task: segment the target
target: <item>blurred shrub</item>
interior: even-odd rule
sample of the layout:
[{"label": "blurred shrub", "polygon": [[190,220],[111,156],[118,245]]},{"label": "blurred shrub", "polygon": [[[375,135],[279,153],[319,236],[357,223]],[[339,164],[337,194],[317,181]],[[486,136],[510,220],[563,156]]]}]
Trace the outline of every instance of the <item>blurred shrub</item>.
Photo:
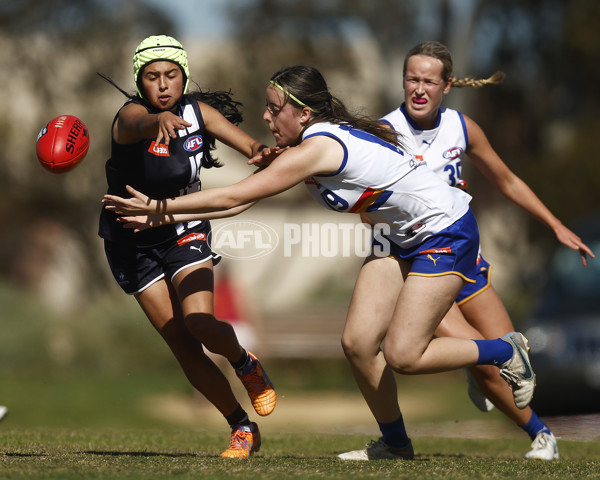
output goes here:
[{"label": "blurred shrub", "polygon": [[151,325],[133,298],[121,294],[113,296],[108,295],[76,312],[62,315],[48,308],[36,298],[10,285],[0,283],[0,302],[3,310],[0,340],[0,373],[35,375],[45,372],[49,375],[67,375],[76,373],[103,374],[113,374],[125,372],[179,370],[178,366],[169,349]]}]

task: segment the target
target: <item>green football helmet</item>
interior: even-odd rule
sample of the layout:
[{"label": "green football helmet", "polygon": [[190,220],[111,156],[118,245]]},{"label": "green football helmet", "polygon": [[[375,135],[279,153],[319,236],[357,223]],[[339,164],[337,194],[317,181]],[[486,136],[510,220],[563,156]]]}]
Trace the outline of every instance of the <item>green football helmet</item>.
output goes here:
[{"label": "green football helmet", "polygon": [[139,96],[144,97],[140,88],[140,75],[145,66],[156,61],[168,61],[174,63],[180,67],[184,76],[184,88],[183,92],[186,93],[188,87],[190,74],[188,63],[188,56],[181,43],[172,37],[164,35],[148,37],[141,42],[136,49],[133,59],[133,63],[134,79]]}]

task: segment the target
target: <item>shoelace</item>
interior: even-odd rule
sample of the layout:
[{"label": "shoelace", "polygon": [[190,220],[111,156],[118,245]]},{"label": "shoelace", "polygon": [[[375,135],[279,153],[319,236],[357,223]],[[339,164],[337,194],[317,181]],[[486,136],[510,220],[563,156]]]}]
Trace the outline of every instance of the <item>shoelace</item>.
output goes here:
[{"label": "shoelace", "polygon": [[520,385],[525,382],[512,370],[506,369],[506,368],[500,370],[500,376],[511,383],[511,384]]},{"label": "shoelace", "polygon": [[533,443],[532,447],[537,448],[544,448],[547,446],[548,440],[546,436],[547,435],[538,435],[535,439]]},{"label": "shoelace", "polygon": [[253,433],[249,432],[244,432],[240,430],[236,430],[232,437],[230,442],[229,449],[238,450],[247,449],[251,448],[248,441],[247,437]]},{"label": "shoelace", "polygon": [[383,443],[382,439],[377,439],[379,440],[372,440],[367,444],[366,445],[367,449],[371,448],[376,447]]},{"label": "shoelace", "polygon": [[253,372],[247,374],[242,377],[243,382],[247,389],[255,392],[261,390],[263,390],[267,383],[262,375],[259,374],[257,365]]}]

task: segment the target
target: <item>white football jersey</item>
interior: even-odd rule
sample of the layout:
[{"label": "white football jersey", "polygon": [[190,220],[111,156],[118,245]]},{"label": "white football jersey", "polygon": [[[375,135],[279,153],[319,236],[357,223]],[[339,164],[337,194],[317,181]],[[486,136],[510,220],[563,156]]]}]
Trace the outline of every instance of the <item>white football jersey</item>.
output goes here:
[{"label": "white football jersey", "polygon": [[401,107],[384,116],[381,120],[387,123],[396,131],[402,135],[401,140],[409,153],[426,162],[428,167],[436,173],[451,186],[462,188],[466,188],[466,183],[461,179],[462,157],[468,146],[468,137],[465,123],[462,113],[440,106],[438,120],[435,127],[430,130],[421,130],[407,114],[404,103]]},{"label": "white football jersey", "polygon": [[373,135],[346,125],[337,125],[323,122],[312,125],[303,134],[303,141],[313,136],[320,135],[335,138],[344,147],[344,158],[337,172],[329,175],[316,175],[304,180],[308,190],[321,204],[338,212],[363,213],[373,224],[386,224],[390,226],[389,239],[402,248],[409,248],[422,243],[425,239],[449,226],[464,215],[468,210],[471,197],[463,191],[450,187],[421,161]]}]

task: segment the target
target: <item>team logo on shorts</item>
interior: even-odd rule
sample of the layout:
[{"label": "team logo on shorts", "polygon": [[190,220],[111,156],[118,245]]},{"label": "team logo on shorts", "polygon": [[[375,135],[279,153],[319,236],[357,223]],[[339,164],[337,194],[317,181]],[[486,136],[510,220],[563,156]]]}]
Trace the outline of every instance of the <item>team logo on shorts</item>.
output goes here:
[{"label": "team logo on shorts", "polygon": [[449,254],[453,253],[451,247],[443,247],[441,248],[437,248],[426,250],[420,251],[419,254]]},{"label": "team logo on shorts", "polygon": [[205,233],[192,233],[178,240],[177,243],[179,246],[183,246],[191,242],[196,241],[203,241],[205,242],[207,237]]},{"label": "team logo on shorts", "polygon": [[442,257],[439,257],[439,256],[435,258],[430,254],[429,255],[428,253],[427,258],[433,261],[434,266],[437,266],[437,260],[438,260]]},{"label": "team logo on shorts", "polygon": [[437,261],[442,257],[438,256],[434,257],[434,255],[438,255],[451,254],[452,252],[451,247],[443,247],[441,248],[437,248],[420,251],[419,254],[423,255],[427,255],[427,258],[431,260],[436,268],[437,266]]},{"label": "team logo on shorts", "polygon": [[120,271],[115,273],[115,276],[119,285],[124,286],[130,284],[130,282],[127,276],[124,272]]}]

